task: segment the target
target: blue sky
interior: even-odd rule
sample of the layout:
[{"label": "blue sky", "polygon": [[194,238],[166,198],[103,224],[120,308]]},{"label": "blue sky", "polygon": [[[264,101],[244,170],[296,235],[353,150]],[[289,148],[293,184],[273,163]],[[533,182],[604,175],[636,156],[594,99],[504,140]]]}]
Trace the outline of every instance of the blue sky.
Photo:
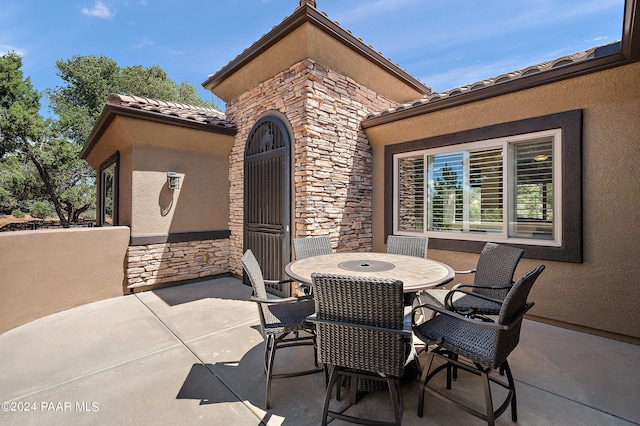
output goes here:
[{"label": "blue sky", "polygon": [[[317,7],[335,21],[434,90],[443,91],[621,39],[623,0],[542,0],[524,1],[502,0],[317,0]],[[0,17],[0,55],[12,49],[23,57],[23,70],[38,90],[56,87],[62,83],[56,74],[55,61],[68,59],[75,55],[105,55],[114,59],[120,66],[137,65],[159,65],[177,82],[186,81],[194,85],[205,99],[212,96],[200,86],[208,75],[216,72],[294,11],[300,0],[65,0],[47,1],[25,0],[1,0]]]}]

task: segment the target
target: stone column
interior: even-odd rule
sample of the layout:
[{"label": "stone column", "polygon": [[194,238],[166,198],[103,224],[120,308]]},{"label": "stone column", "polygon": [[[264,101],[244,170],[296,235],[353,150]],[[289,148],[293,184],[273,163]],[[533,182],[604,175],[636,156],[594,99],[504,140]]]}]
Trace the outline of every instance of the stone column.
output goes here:
[{"label": "stone column", "polygon": [[372,111],[380,111],[397,105],[351,79],[307,58],[227,103],[227,118],[238,126],[236,142],[230,157],[230,215],[231,245],[230,267],[233,274],[241,275],[242,237],[243,228],[244,148],[251,128],[262,114],[270,110],[277,110],[286,116],[293,129],[293,182],[295,195],[293,217],[294,237],[329,235],[337,251],[370,251],[372,246],[371,198],[372,194],[372,150],[359,123]]}]

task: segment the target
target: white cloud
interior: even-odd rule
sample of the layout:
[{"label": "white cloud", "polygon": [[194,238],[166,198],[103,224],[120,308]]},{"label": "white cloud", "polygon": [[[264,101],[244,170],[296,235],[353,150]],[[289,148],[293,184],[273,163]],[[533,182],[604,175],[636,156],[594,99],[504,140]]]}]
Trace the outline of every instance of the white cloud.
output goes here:
[{"label": "white cloud", "polygon": [[26,51],[22,49],[9,45],[0,43],[0,55],[3,55],[12,51],[21,56],[21,57],[25,57]]},{"label": "white cloud", "polygon": [[83,14],[89,16],[96,17],[104,19],[111,19],[115,15],[115,11],[110,9],[110,8],[100,1],[98,1],[93,8],[89,9],[87,8],[83,8],[82,11]]},{"label": "white cloud", "polygon": [[143,49],[154,45],[154,43],[150,38],[146,37],[135,43],[130,46],[133,49]]},{"label": "white cloud", "polygon": [[[392,1],[386,0],[376,0],[372,1],[349,3],[345,3],[345,8],[337,12],[331,19],[337,20],[342,25],[370,19],[374,17],[383,17],[387,16],[395,10],[407,8],[419,2],[419,0],[396,0]],[[317,6],[321,8],[322,4]]]}]

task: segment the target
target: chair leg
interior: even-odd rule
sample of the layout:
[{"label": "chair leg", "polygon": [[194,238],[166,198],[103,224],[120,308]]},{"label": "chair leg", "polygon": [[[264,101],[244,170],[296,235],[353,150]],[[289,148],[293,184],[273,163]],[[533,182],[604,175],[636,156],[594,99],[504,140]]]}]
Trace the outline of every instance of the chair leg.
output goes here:
[{"label": "chair leg", "polygon": [[325,397],[322,416],[322,426],[326,426],[328,417],[329,405],[331,398],[332,392],[334,387],[338,381],[339,377],[340,377],[335,368],[332,368],[331,370],[329,382],[325,393]]},{"label": "chair leg", "polygon": [[356,404],[357,402],[357,394],[359,383],[359,378],[353,376],[348,379],[350,379],[349,384],[350,388],[349,389],[349,400],[351,404]]},{"label": "chair leg", "polygon": [[425,392],[427,379],[435,356],[432,352],[429,362],[428,367],[424,368],[421,375],[420,382],[420,389],[418,405],[418,416],[423,418]]},{"label": "chair leg", "polygon": [[267,374],[269,361],[269,354],[271,350],[271,345],[274,344],[274,337],[271,335],[267,335],[269,336],[266,336],[265,344],[264,359],[264,370],[265,374]]},{"label": "chair leg", "polygon": [[392,405],[394,412],[394,416],[396,425],[400,425],[402,419],[403,405],[402,394],[399,383],[399,380],[387,379],[387,385],[389,389],[390,395],[392,401]]},{"label": "chair leg", "polygon": [[313,343],[314,359],[314,363],[315,367],[320,367],[318,363],[318,353],[317,340],[315,334],[314,335]]},{"label": "chair leg", "polygon": [[511,393],[511,401],[510,401],[512,416],[512,421],[515,422],[517,421],[517,408],[516,393],[515,384],[511,370],[507,361],[505,361],[500,369],[503,370],[507,377],[508,381],[509,390]]},{"label": "chair leg", "polygon": [[[452,377],[454,381],[457,380],[458,374],[458,369],[456,365],[453,365],[452,372]],[[452,354],[453,359],[457,361],[458,359],[458,355],[456,354]]]},{"label": "chair leg", "polygon": [[275,357],[276,345],[276,340],[274,336],[269,336],[271,341],[268,354],[267,372],[266,381],[265,404],[266,409],[270,409],[270,397],[271,381],[273,373],[273,369]]},{"label": "chair leg", "polygon": [[487,419],[488,426],[495,426],[495,417],[493,409],[493,405],[488,374],[490,374],[485,371],[481,371],[481,377],[482,375],[484,393],[485,399]]}]

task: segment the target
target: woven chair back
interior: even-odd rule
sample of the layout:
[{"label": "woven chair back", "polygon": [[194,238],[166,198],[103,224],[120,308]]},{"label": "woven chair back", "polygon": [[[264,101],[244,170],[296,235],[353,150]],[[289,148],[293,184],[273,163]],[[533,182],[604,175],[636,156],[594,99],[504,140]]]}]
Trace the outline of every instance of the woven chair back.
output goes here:
[{"label": "woven chair back", "polygon": [[241,261],[243,268],[248,277],[253,289],[254,295],[260,298],[267,298],[267,293],[262,272],[259,263],[249,248],[244,254]]},{"label": "woven chair back", "polygon": [[413,256],[423,258],[427,258],[428,238],[426,237],[414,237],[393,235],[389,235],[387,242],[387,253],[394,254],[399,254]]},{"label": "woven chair back", "polygon": [[406,358],[405,348],[406,343],[402,335],[384,329],[403,330],[403,286],[401,281],[322,274],[312,274],[316,306],[316,316],[320,319],[335,321],[331,323],[317,323],[318,359],[320,363],[398,377],[402,375]]},{"label": "woven chair back", "polygon": [[[523,275],[513,286],[504,300],[498,319],[498,323],[510,323],[525,307],[529,293],[533,285],[545,268],[545,265],[538,265]],[[523,318],[520,318],[516,324],[508,330],[497,331],[494,341],[492,368],[495,368],[503,363],[519,342],[520,332]]]},{"label": "woven chair back", "polygon": [[[513,279],[516,268],[524,252],[520,249],[503,245],[491,243],[487,243],[484,247],[477,264],[474,280],[474,285],[495,286],[509,286],[513,283]],[[501,290],[473,289],[485,295],[497,298],[504,299],[508,290]]]},{"label": "woven chair back", "polygon": [[298,260],[313,256],[328,254],[334,253],[331,244],[330,237],[326,236],[319,236],[317,237],[297,238],[293,239],[293,245],[295,257]]}]

